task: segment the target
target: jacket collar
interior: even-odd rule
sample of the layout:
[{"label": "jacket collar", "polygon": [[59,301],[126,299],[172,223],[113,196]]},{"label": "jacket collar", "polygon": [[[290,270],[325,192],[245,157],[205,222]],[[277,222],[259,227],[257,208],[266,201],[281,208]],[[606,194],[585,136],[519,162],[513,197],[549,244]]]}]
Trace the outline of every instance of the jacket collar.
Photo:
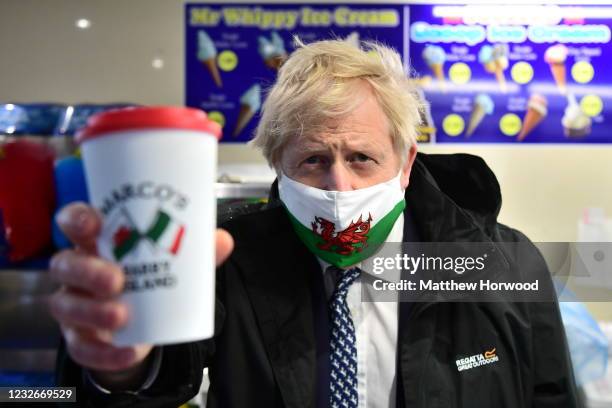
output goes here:
[{"label": "jacket collar", "polygon": [[487,267],[480,272],[472,271],[469,276],[464,276],[468,280],[478,280],[482,278],[494,278],[508,270],[509,264],[498,244],[494,240],[494,230],[497,223],[497,217],[501,204],[501,196],[498,183],[491,171],[481,159],[474,156],[464,154],[452,155],[425,155],[421,154],[413,166],[410,183],[406,192],[406,200],[422,242],[437,243],[443,249],[443,243],[452,242],[455,247],[461,244],[469,245],[477,242],[479,250],[487,251]]},{"label": "jacket collar", "polygon": [[474,232],[475,236],[463,236],[473,241],[492,235],[502,203],[500,187],[492,171],[480,157],[464,154],[430,155],[419,153],[413,167],[409,186],[407,190],[407,196],[419,216],[424,216],[418,221],[423,222],[421,233],[431,241],[442,242],[456,240],[460,236],[454,227],[459,227],[462,232],[464,227]]}]

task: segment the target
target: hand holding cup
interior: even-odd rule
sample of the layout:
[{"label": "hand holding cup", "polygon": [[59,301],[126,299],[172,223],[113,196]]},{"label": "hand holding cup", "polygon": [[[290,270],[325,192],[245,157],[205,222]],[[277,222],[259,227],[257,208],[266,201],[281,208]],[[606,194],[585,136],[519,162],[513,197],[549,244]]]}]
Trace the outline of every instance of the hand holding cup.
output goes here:
[{"label": "hand holding cup", "polygon": [[[74,249],[64,250],[53,257],[50,268],[50,275],[63,286],[50,298],[50,311],[59,323],[66,342],[67,350],[74,361],[86,368],[96,371],[121,372],[137,371],[151,351],[153,346],[146,344],[118,347],[111,343],[113,332],[127,323],[129,316],[127,306],[117,299],[123,288],[125,277],[120,265],[103,259],[97,256],[96,243],[102,224],[101,216],[92,208],[82,203],[75,203],[64,208],[58,215],[58,224],[65,234],[75,245]],[[220,265],[230,253],[233,247],[233,240],[225,230],[216,230],[216,265]]]}]

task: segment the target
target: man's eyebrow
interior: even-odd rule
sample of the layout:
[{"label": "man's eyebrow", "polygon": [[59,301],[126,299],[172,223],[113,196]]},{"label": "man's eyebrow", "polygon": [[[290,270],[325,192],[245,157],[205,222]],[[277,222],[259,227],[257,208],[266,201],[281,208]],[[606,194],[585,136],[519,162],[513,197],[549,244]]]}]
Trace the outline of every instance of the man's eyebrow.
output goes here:
[{"label": "man's eyebrow", "polygon": [[[362,150],[373,151],[371,150],[379,151],[382,149],[379,143],[376,143],[370,140],[360,138],[358,139],[348,139],[343,143],[344,147],[354,151],[358,151]],[[311,141],[304,141],[300,147],[300,152],[306,152],[310,153],[315,152],[328,152],[333,149],[329,144],[322,142],[309,140]]]},{"label": "man's eyebrow", "polygon": [[371,150],[380,151],[382,147],[378,144],[371,141],[368,141],[362,140],[360,141],[351,141],[347,142],[346,147],[350,148],[349,149],[357,151],[362,150],[373,151]]},{"label": "man's eyebrow", "polygon": [[326,152],[330,151],[330,149],[327,145],[318,143],[307,143],[303,145],[301,145],[299,151],[302,152]]}]

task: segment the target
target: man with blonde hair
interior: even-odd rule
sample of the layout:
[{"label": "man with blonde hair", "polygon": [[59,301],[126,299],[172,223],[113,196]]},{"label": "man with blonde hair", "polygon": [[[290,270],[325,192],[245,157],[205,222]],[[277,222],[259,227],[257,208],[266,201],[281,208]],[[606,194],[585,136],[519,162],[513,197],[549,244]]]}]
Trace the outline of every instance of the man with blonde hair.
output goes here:
[{"label": "man with blonde hair", "polygon": [[[207,407],[478,407],[576,407],[573,378],[557,304],[553,302],[526,303],[422,302],[360,302],[360,288],[373,278],[362,266],[384,242],[488,242],[502,265],[518,265],[518,270],[550,286],[550,278],[541,257],[535,263],[513,258],[504,242],[529,242],[522,234],[496,222],[502,196],[495,177],[481,159],[467,155],[417,155],[416,136],[420,106],[399,54],[384,46],[370,42],[364,50],[339,40],[301,44],[280,69],[278,79],[269,92],[253,144],[260,149],[278,175],[267,208],[229,220],[217,234],[217,308],[215,337],[209,340],[161,347],[146,345],[118,349],[107,342],[109,332],[123,325],[128,318],[126,308],[116,300],[124,281],[120,267],[96,257],[93,250],[101,221],[92,209],[79,203],[64,210],[57,221],[79,249],[62,252],[53,259],[50,273],[65,286],[51,301],[52,312],[61,324],[66,344],[58,365],[59,384],[78,386],[79,401],[86,406],[177,406],[197,393],[206,366],[210,376]],[[489,362],[464,369],[483,354]]]}]

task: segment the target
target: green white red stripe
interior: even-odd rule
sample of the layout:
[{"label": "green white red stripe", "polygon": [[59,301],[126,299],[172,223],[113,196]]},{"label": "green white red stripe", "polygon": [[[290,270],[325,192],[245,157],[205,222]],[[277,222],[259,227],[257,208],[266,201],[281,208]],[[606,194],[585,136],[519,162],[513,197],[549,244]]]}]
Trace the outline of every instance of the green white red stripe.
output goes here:
[{"label": "green white red stripe", "polygon": [[177,254],[180,249],[185,230],[185,226],[174,221],[168,214],[163,211],[159,210],[151,226],[145,235],[159,247],[164,249],[174,255]]}]

